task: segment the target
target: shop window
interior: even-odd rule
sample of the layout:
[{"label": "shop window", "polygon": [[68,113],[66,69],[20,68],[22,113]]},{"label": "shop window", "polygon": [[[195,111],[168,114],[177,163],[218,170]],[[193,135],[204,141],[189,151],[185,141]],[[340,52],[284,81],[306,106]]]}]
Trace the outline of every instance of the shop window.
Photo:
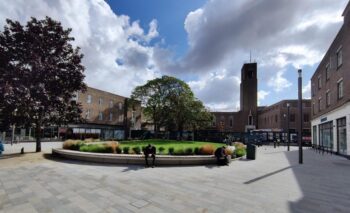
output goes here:
[{"label": "shop window", "polygon": [[337,150],[340,154],[346,155],[347,153],[347,136],[346,131],[347,133],[346,124],[346,117],[345,117],[337,120],[337,136],[338,140],[337,145],[338,145]]},{"label": "shop window", "polygon": [[320,145],[325,147],[332,148],[333,146],[333,122],[332,121],[322,124],[319,125],[319,130],[320,138],[319,136],[320,141]]},{"label": "shop window", "polygon": [[315,146],[317,143],[317,126],[313,126],[313,133],[312,138],[312,142]]}]

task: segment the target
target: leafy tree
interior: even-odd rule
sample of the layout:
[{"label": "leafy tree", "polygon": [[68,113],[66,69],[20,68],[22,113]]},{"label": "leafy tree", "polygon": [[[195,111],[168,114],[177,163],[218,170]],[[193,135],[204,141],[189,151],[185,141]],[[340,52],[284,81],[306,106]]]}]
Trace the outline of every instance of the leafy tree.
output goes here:
[{"label": "leafy tree", "polygon": [[74,48],[71,43],[75,39],[69,35],[72,29],[63,29],[60,23],[48,17],[43,20],[39,20],[33,18],[24,26],[16,21],[6,20],[7,24],[2,32],[0,32],[0,107],[3,117],[2,124],[5,128],[12,124],[29,127],[35,127],[36,131],[36,151],[41,152],[41,136],[42,128],[50,125],[59,125],[74,121],[80,120],[81,109],[79,104],[71,101],[72,97],[75,92],[87,88],[83,82],[84,76],[84,68],[81,62],[83,56],[80,52],[79,47]]},{"label": "leafy tree", "polygon": [[149,81],[144,85],[136,87],[131,96],[133,100],[139,100],[144,107],[144,114],[152,120],[154,124],[154,130],[156,135],[160,128],[164,127],[169,130],[178,130],[182,135],[182,131],[186,129],[195,129],[199,127],[204,127],[212,118],[208,110],[206,110],[201,101],[195,98],[193,93],[190,88],[185,82],[170,76],[162,76],[161,78],[157,78]]}]

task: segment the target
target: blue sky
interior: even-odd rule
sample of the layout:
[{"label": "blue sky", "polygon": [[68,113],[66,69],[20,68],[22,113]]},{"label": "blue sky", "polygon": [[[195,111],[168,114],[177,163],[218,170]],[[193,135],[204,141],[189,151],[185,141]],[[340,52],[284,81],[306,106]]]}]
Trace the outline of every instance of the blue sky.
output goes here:
[{"label": "blue sky", "polygon": [[48,15],[61,22],[65,28],[72,28],[72,35],[75,39],[74,45],[80,47],[84,57],[82,62],[85,67],[86,83],[90,86],[125,96],[129,96],[135,87],[162,75],[171,75],[186,81],[200,100],[213,111],[236,111],[239,101],[240,70],[244,62],[248,62],[250,50],[254,60],[258,63],[259,97],[259,105],[271,105],[281,100],[297,98],[297,68],[303,68],[303,97],[310,97],[310,87],[309,80],[343,23],[342,13],[349,0],[266,0],[262,1],[250,0],[100,0],[62,0],[58,1],[46,0],[16,1],[0,1],[0,28],[4,26],[6,18],[17,20],[24,24],[30,17],[43,18]]},{"label": "blue sky", "polygon": [[[189,49],[187,37],[188,36],[184,28],[184,23],[186,18],[189,13],[203,6],[208,1],[204,0],[194,0],[190,1],[186,0],[171,1],[157,0],[109,0],[108,3],[115,13],[128,15],[132,21],[140,21],[140,25],[145,29],[148,29],[148,23],[155,19],[158,21],[158,30],[160,37],[152,42],[160,43],[160,39],[164,39],[167,48],[171,50],[175,54],[175,58],[180,58],[184,56]],[[259,101],[259,105],[270,105],[284,99],[297,99],[297,69],[293,66],[287,66],[284,77],[289,80],[292,86],[285,88],[283,92],[279,92]],[[305,90],[308,85],[308,83],[319,62],[312,65],[300,66],[303,70],[303,86]],[[263,80],[259,80],[259,91],[265,91],[271,94],[271,89]],[[191,75],[189,76],[183,76],[184,80],[196,79],[196,76]],[[248,59],[248,52],[253,50],[253,60],[254,58],[254,46],[250,49],[246,49],[246,59]],[[306,97],[310,97],[309,90],[302,94]],[[265,74],[260,72],[259,75],[263,75]],[[235,68],[239,70],[240,66]]]},{"label": "blue sky", "polygon": [[179,0],[175,1],[171,0],[169,1],[165,0],[107,0],[108,3],[116,14],[124,14],[129,16],[132,21],[140,21],[141,28],[148,29],[148,23],[155,19],[158,21],[158,29],[160,37],[154,40],[153,43],[160,42],[161,39],[164,39],[169,49],[170,48],[174,51],[177,57],[181,57],[186,51],[188,47],[187,42],[187,35],[184,26],[185,19],[188,13],[205,4],[206,0]]}]

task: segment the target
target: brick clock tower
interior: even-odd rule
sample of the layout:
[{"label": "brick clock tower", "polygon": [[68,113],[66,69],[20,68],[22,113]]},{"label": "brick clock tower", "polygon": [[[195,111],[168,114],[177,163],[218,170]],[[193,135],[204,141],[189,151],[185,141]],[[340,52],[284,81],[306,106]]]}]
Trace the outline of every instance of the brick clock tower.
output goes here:
[{"label": "brick clock tower", "polygon": [[241,73],[240,96],[240,101],[241,121],[245,128],[244,131],[248,131],[256,128],[257,124],[257,91],[257,63],[247,63],[242,66]]}]

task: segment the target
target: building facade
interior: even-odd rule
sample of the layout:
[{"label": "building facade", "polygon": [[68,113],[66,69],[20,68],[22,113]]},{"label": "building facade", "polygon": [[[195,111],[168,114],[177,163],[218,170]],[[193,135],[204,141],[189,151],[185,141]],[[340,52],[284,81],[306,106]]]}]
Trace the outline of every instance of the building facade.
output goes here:
[{"label": "building facade", "polygon": [[257,90],[258,86],[257,75],[257,63],[247,63],[242,66],[241,73],[240,96],[240,111],[236,112],[212,112],[214,119],[212,125],[209,129],[221,131],[242,132],[247,132],[245,131],[256,129],[257,125],[257,109],[258,111],[257,102]]},{"label": "building facade", "polygon": [[[86,137],[96,137],[104,139],[121,139],[128,138],[131,130],[136,130],[141,129],[141,104],[132,107],[128,105],[128,98],[104,91],[89,87],[83,92],[77,92],[74,96],[73,100],[82,105],[82,118],[84,118],[84,123],[74,124],[67,125],[73,131],[69,133],[79,137],[79,135]],[[61,128],[60,131],[66,131],[68,128]]]},{"label": "building facade", "polygon": [[[282,132],[296,133],[298,128],[299,120],[298,104],[298,100],[283,100],[279,102],[267,107],[262,108],[258,113],[258,125],[259,129],[271,130],[277,132],[279,131]],[[303,100],[303,113],[302,117],[303,123],[303,135],[311,135],[311,100]]]},{"label": "building facade", "polygon": [[350,156],[350,142],[349,138],[350,132],[350,52],[350,1],[343,13],[344,22],[341,28],[315,72],[311,79],[312,105],[312,119],[311,123],[312,127],[312,140],[313,144],[328,148],[339,154]]},{"label": "building facade", "polygon": [[[224,132],[248,132],[249,130],[262,129],[278,132],[288,132],[287,123],[287,103],[289,103],[290,116],[289,129],[289,133],[296,133],[297,131],[298,117],[299,119],[297,107],[299,100],[284,100],[267,107],[257,105],[257,90],[258,86],[257,75],[257,63],[250,63],[248,64],[244,64],[241,70],[240,101],[240,111],[236,112],[212,112],[214,118],[211,127],[208,129]],[[303,100],[303,135],[310,135],[311,127],[310,123],[311,115],[311,100]]]}]

